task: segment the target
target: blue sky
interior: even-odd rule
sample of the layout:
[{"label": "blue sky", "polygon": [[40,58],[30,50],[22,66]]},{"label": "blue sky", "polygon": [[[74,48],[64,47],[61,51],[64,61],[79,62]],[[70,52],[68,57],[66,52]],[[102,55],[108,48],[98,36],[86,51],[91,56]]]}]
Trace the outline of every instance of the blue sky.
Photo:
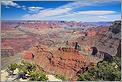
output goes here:
[{"label": "blue sky", "polygon": [[1,11],[2,19],[3,20],[56,20],[73,21],[79,21],[90,22],[105,21],[109,21],[120,20],[121,16],[121,1],[119,0],[92,0],[92,3],[91,0],[81,0],[79,1],[2,1]]}]

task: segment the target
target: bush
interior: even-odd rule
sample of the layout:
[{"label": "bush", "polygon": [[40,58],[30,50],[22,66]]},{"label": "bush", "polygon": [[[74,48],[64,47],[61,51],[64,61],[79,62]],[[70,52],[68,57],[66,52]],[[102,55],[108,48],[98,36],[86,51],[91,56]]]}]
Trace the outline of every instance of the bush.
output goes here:
[{"label": "bush", "polygon": [[13,74],[14,70],[16,69],[18,65],[15,63],[13,65],[12,63],[9,67],[8,65],[8,70],[12,72],[9,74]]},{"label": "bush", "polygon": [[55,75],[55,76],[57,79],[66,80],[64,76],[62,75]]},{"label": "bush", "polygon": [[34,71],[36,72],[31,72],[30,75],[30,80],[33,81],[47,81],[49,79],[45,76],[47,75],[41,72],[38,72]]},{"label": "bush", "polygon": [[79,76],[77,80],[80,81],[100,81],[98,80],[107,81],[120,81],[121,79],[121,68],[118,66],[122,66],[121,65],[120,61],[121,63],[120,58],[116,57],[115,56],[112,62],[104,61],[103,62],[99,64],[99,67],[91,68],[87,71]]},{"label": "bush", "polygon": [[27,61],[22,61],[20,65],[19,64],[20,68],[21,71],[21,69],[24,70],[26,69],[27,72],[35,71],[36,70],[36,66],[34,64],[26,62]]},{"label": "bush", "polygon": [[20,73],[23,73],[27,74],[28,73],[28,69],[27,69],[21,65],[20,66],[18,69]]},{"label": "bush", "polygon": [[21,64],[17,65],[18,64],[11,64],[8,68],[12,71],[14,71],[17,67],[19,71],[18,76],[16,79],[20,79],[20,78],[24,79],[28,79],[27,78],[31,80],[32,81],[45,81],[49,79],[47,78],[45,73],[42,71],[36,71],[36,66],[34,64],[26,62],[27,61],[22,61]]},{"label": "bush", "polygon": [[17,64],[15,62],[13,65],[12,63],[9,67],[10,70],[13,71],[17,68]]}]

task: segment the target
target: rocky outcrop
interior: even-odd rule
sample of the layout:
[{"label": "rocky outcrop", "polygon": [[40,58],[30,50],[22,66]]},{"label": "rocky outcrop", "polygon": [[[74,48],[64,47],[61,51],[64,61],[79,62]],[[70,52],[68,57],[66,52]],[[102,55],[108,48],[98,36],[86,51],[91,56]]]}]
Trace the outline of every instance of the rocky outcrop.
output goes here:
[{"label": "rocky outcrop", "polygon": [[109,28],[109,29],[106,33],[102,34],[98,34],[99,39],[98,37],[97,40],[94,45],[95,45],[95,48],[96,46],[98,50],[109,54],[112,56],[115,56],[117,53],[117,48],[119,47],[121,38],[121,21],[117,21],[113,22],[113,23]]},{"label": "rocky outcrop", "polygon": [[23,58],[26,59],[34,59],[34,54],[30,51],[25,51],[23,54]]},{"label": "rocky outcrop", "polygon": [[53,74],[59,74],[64,76],[69,79],[73,78],[75,76],[79,73],[82,73],[87,70],[88,67],[90,62],[85,55],[78,53],[78,51],[77,51],[73,48],[63,48],[65,47],[61,48],[57,49],[58,50],[49,51],[49,49],[42,49],[42,47],[40,46],[38,46],[38,49],[41,49],[36,51],[38,51],[36,55],[35,56],[35,63],[41,67],[41,68],[48,73]]}]

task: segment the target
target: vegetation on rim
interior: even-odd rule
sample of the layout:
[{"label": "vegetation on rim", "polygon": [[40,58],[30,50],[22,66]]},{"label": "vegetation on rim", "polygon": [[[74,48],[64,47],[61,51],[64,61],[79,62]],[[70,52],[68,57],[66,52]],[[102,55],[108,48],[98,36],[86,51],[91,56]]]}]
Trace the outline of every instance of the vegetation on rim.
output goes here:
[{"label": "vegetation on rim", "polygon": [[29,79],[31,81],[45,81],[49,79],[47,78],[45,73],[42,71],[36,71],[36,66],[34,64],[26,62],[27,61],[22,61],[21,64],[18,64],[14,63],[16,64],[11,64],[8,68],[9,71],[12,71],[12,75],[14,71],[14,70],[18,69],[19,71],[18,75],[16,79],[21,79],[19,78],[25,79]]},{"label": "vegetation on rim", "polygon": [[112,62],[106,61],[101,62],[103,63],[99,63],[99,65],[93,68],[91,68],[87,71],[79,76],[78,79],[80,81],[101,81],[99,80],[104,81],[120,81],[121,79],[121,71],[120,73],[121,69],[121,59],[118,57],[114,57]]}]

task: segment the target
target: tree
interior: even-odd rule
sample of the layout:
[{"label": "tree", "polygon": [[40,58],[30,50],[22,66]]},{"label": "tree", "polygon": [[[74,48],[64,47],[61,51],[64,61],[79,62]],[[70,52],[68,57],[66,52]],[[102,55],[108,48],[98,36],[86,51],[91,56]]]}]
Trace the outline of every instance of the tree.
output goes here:
[{"label": "tree", "polygon": [[13,64],[11,64],[8,68],[9,71],[10,69],[12,76],[15,69],[16,69],[18,65],[15,63]]},{"label": "tree", "polygon": [[121,63],[120,58],[116,57],[114,57],[112,62],[106,61],[104,61],[100,63],[99,62],[99,66],[94,68],[91,68],[87,71],[79,76],[78,75],[78,80],[81,81],[100,81],[98,80],[107,81],[120,81],[121,79],[121,70],[120,66],[121,68]]}]

